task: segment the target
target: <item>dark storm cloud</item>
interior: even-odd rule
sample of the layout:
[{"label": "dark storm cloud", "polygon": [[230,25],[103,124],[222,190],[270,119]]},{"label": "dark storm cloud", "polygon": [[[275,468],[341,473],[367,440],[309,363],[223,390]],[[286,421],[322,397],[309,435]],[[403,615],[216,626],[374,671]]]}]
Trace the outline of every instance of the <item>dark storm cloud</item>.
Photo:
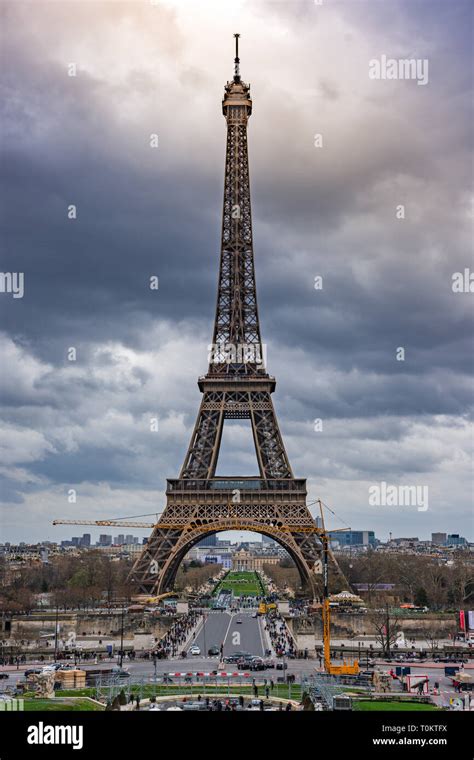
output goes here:
[{"label": "dark storm cloud", "polygon": [[[337,481],[432,471],[434,478],[451,456],[464,463],[464,428],[453,426],[449,415],[466,415],[472,402],[472,316],[469,294],[452,293],[451,274],[469,265],[468,195],[470,178],[469,149],[467,3],[435,4],[427,15],[424,3],[396,3],[374,3],[257,3],[254,20],[285,21],[288,33],[278,38],[281,54],[248,69],[255,104],[249,134],[257,279],[263,338],[268,345],[269,370],[278,377],[277,408],[296,471]],[[219,106],[223,82],[210,50],[201,49],[198,63],[185,58],[191,37],[174,12],[162,7],[157,41],[145,9],[99,5],[89,53],[96,58],[73,80],[65,75],[70,49],[90,24],[79,5],[70,19],[61,5],[41,17],[9,5],[3,82],[6,155],[2,199],[5,228],[2,270],[25,272],[25,298],[0,300],[8,363],[3,376],[2,416],[10,427],[15,471],[2,492],[5,503],[17,503],[46,488],[59,501],[70,483],[147,491],[162,487],[164,477],[178,474],[199,400],[194,379],[205,370],[206,346],[211,337],[217,278],[225,130]],[[430,55],[430,83],[425,89],[412,82],[367,82],[368,58],[404,48],[407,55]],[[117,54],[117,68],[108,69],[100,55],[126,29],[138,29],[143,17],[147,26],[143,46],[152,38],[151,59],[127,65],[126,53]],[[425,443],[430,425],[437,442],[450,430],[451,452]],[[331,422],[323,444],[310,427],[315,416]],[[248,461],[244,432],[234,432],[238,464]],[[160,435],[150,439],[149,418],[156,414],[162,423]],[[69,346],[77,348],[78,362],[72,367],[65,356]],[[395,219],[395,206],[406,204],[407,220]],[[67,205],[77,205],[78,220],[67,220]],[[150,275],[160,276],[159,292],[148,288]],[[159,133],[159,150],[149,148],[150,133]],[[65,43],[57,51],[47,23]],[[323,133],[324,149],[314,148],[314,134]],[[323,275],[323,291],[314,290],[314,276]],[[378,458],[366,443],[382,441]],[[407,359],[398,363],[394,354],[402,345]],[[89,499],[101,498],[91,487]]]}]

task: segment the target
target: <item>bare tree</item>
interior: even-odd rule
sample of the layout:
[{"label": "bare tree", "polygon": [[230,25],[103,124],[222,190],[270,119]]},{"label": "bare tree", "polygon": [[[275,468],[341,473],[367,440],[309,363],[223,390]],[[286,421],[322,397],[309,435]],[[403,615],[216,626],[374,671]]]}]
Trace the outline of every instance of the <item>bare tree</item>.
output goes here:
[{"label": "bare tree", "polygon": [[396,641],[398,634],[401,630],[400,619],[396,614],[390,614],[388,604],[385,610],[372,610],[369,614],[368,618],[375,633],[376,641],[382,646],[382,652],[386,655],[390,655],[392,648]]}]

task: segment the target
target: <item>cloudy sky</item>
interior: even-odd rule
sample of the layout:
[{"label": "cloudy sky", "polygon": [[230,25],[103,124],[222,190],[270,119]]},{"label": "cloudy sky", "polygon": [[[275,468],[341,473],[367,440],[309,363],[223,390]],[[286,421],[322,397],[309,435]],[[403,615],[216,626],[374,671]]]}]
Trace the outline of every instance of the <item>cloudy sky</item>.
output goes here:
[{"label": "cloudy sky", "polygon": [[[1,525],[4,541],[62,539],[87,529],[50,526],[54,517],[97,519],[162,511],[166,478],[178,476],[200,401],[196,378],[205,371],[215,309],[226,127],[221,108],[224,83],[232,76],[233,32],[241,32],[241,77],[252,85],[253,113],[248,125],[257,283],[263,340],[267,344],[268,370],[277,377],[276,408],[295,476],[308,478],[309,500],[321,497],[340,517],[329,525],[375,530],[377,536],[402,535],[428,537],[432,531],[458,532],[472,539],[472,293],[453,291],[452,275],[472,266],[471,63],[472,4],[467,0],[322,0],[231,0],[136,0],[132,2],[2,2],[3,220],[2,272],[24,272],[24,298],[1,292]],[[218,474],[255,474],[257,469],[247,426],[228,424]],[[369,79],[369,61],[382,58],[428,60],[429,81]],[[430,507],[370,505],[369,488],[382,482],[399,486],[427,486]],[[152,275],[159,276],[159,290],[149,290]],[[323,290],[314,290],[315,276],[323,277]],[[67,218],[70,205],[77,206],[77,219]],[[77,491],[77,503],[68,502],[69,488]],[[159,418],[158,432],[150,431],[151,418]],[[149,146],[152,134],[158,135],[158,148]]]}]

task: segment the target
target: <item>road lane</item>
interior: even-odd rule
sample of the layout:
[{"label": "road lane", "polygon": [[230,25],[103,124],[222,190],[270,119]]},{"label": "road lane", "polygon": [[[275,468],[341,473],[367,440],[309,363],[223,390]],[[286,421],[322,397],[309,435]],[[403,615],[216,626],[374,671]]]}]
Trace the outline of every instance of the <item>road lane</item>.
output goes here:
[{"label": "road lane", "polygon": [[223,612],[209,612],[206,615],[204,624],[200,627],[195,639],[192,643],[197,645],[201,651],[201,655],[206,656],[209,649],[214,646],[220,647],[223,642],[224,642],[231,618],[231,613]]},{"label": "road lane", "polygon": [[[201,626],[193,642],[201,649],[201,656],[206,657],[210,647],[224,645],[224,657],[239,651],[247,652],[254,655],[263,656],[264,650],[258,618],[253,618],[252,613],[246,612],[235,613],[221,612],[209,612],[206,616],[205,627]],[[237,620],[242,621],[237,624]]]},{"label": "road lane", "polygon": [[[248,652],[253,655],[263,656],[264,654],[259,626],[259,622],[258,618],[253,618],[252,613],[242,612],[234,614],[224,645],[224,656],[240,651]],[[242,622],[237,623],[238,619]]]}]

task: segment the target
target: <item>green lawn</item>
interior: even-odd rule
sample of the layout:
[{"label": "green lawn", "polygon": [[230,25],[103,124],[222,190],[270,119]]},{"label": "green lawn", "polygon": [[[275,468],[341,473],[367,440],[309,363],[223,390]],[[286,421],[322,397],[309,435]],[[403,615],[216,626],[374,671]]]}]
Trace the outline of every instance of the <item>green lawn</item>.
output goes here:
[{"label": "green lawn", "polygon": [[353,703],[353,709],[356,711],[436,711],[441,709],[431,704],[406,701],[402,702],[392,701],[372,700],[370,701],[359,701]]},{"label": "green lawn", "polygon": [[[176,683],[170,684],[144,684],[140,689],[140,685],[135,684],[130,688],[133,694],[141,694],[141,698],[148,698],[152,696],[181,695],[207,695],[215,693],[222,693],[252,695],[252,685],[230,685],[224,680],[222,684],[217,683],[193,685]],[[270,691],[270,695],[283,698],[301,699],[301,684],[292,684],[289,692],[287,684],[274,684],[274,691]],[[96,694],[95,688],[87,688],[74,691],[70,690],[57,691],[56,695],[61,697],[74,696],[90,696],[95,698]],[[264,686],[258,685],[259,696],[265,696]],[[105,689],[101,689],[102,693],[106,694]],[[128,693],[126,687],[124,692]],[[115,689],[114,694],[118,691]]]},{"label": "green lawn", "polygon": [[252,596],[265,595],[266,591],[262,584],[260,578],[256,572],[244,571],[239,572],[235,571],[230,571],[218,585],[212,594],[216,595],[223,590],[232,590],[235,596]]},{"label": "green lawn", "polygon": [[25,699],[24,704],[25,711],[99,711],[103,709],[93,702],[87,699],[63,699],[59,700],[55,699]]}]

